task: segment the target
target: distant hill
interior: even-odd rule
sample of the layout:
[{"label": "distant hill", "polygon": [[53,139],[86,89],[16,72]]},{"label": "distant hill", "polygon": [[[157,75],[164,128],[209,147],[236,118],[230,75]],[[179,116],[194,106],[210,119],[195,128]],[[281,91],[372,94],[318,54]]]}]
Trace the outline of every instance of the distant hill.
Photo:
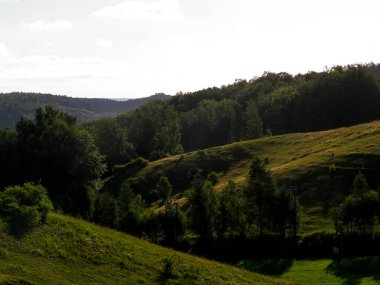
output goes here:
[{"label": "distant hill", "polygon": [[165,100],[171,98],[171,96],[159,93],[149,97],[136,99],[124,100],[120,101],[108,99],[86,98],[75,98],[48,94],[30,93],[0,93],[0,128],[8,127],[13,129],[22,116],[27,117],[31,117],[37,107],[45,105],[53,105],[74,116],[81,122],[92,120],[101,117],[118,115],[127,112],[144,104],[149,101],[156,100]]},{"label": "distant hill", "polygon": [[[1,228],[0,235],[0,284],[17,284],[34,285],[75,284],[262,284],[298,284],[298,282],[269,277],[249,272],[245,270],[200,258],[155,245],[129,235],[90,224],[81,220],[56,214],[50,214],[47,224],[37,228],[21,237],[9,235],[3,230],[4,226],[0,221]],[[173,265],[173,277],[166,279],[161,279],[165,259]]]}]

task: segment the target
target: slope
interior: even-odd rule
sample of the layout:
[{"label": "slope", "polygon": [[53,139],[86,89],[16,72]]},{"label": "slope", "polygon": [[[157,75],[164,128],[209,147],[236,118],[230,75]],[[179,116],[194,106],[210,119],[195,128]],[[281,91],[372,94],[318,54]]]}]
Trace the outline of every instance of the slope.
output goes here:
[{"label": "slope", "polygon": [[[296,284],[291,281],[277,279],[253,273],[233,267],[181,253],[155,245],[119,232],[97,226],[77,219],[56,214],[51,214],[47,224],[21,236],[6,235],[3,224],[0,233],[0,284]],[[173,277],[166,279],[162,278],[165,257],[168,264],[173,264]]]},{"label": "slope", "polygon": [[[151,162],[136,174],[140,182],[135,188],[147,196],[162,174],[167,176],[173,185],[174,192],[178,193],[178,198],[181,199],[181,195],[190,185],[192,171],[197,168],[202,169],[205,174],[215,170],[219,175],[220,180],[215,189],[221,189],[230,178],[239,184],[243,186],[248,173],[250,159],[253,154],[268,159],[268,166],[274,173],[278,179],[280,184],[295,187],[301,202],[312,216],[320,215],[322,207],[326,208],[324,213],[332,206],[340,202],[349,192],[354,177],[360,170],[365,174],[373,188],[377,188],[379,183],[380,147],[380,121],[326,131],[306,133],[299,133],[277,136],[266,137],[250,141],[245,141],[174,156]],[[117,176],[109,180],[117,179]]]}]

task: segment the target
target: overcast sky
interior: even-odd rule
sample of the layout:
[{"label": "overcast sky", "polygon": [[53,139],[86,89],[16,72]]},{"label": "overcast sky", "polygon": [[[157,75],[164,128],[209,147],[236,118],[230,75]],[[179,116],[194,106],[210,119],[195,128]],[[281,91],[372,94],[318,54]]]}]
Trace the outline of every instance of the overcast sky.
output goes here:
[{"label": "overcast sky", "polygon": [[380,21],[378,0],[178,0],[0,0],[0,92],[21,91],[43,92],[78,97],[134,98],[147,96],[160,92],[174,94],[179,91],[187,92],[209,87],[232,83],[236,79],[248,79],[261,75],[264,71],[302,73],[313,70],[319,71],[337,64],[380,62],[380,39],[379,35]]}]

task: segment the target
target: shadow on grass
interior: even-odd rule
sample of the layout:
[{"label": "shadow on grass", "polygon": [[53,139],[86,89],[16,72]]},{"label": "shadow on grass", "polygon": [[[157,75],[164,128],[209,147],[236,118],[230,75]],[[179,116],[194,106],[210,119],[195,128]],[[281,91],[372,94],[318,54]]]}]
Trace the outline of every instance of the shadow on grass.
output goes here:
[{"label": "shadow on grass", "polygon": [[355,258],[338,260],[333,261],[327,268],[326,271],[339,277],[344,280],[344,285],[356,285],[361,283],[361,279],[371,277],[376,281],[380,283],[380,257],[359,257]]},{"label": "shadow on grass", "polygon": [[279,276],[288,271],[291,267],[293,263],[293,261],[292,260],[282,259],[272,259],[270,260],[244,260],[240,261],[237,265],[240,267],[252,272],[268,275],[277,276]]}]

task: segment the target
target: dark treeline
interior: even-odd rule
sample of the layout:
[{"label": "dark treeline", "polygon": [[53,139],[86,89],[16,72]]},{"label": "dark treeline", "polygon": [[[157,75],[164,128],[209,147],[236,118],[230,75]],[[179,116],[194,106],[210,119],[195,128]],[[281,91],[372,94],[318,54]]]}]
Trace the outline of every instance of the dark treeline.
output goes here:
[{"label": "dark treeline", "polygon": [[[284,239],[297,236],[300,222],[300,207],[298,201],[291,190],[277,185],[276,181],[271,172],[266,169],[266,160],[255,157],[251,163],[247,186],[237,187],[233,180],[229,181],[220,192],[215,191],[214,186],[218,181],[218,176],[214,171],[206,175],[200,170],[194,171],[191,185],[185,193],[188,202],[184,205],[173,192],[171,184],[167,177],[161,176],[152,190],[146,195],[135,190],[135,186],[138,179],[131,175],[121,185],[119,191],[113,193],[107,189],[97,196],[91,218],[94,222],[140,236],[157,243],[182,248],[199,248],[207,244],[216,242],[223,243],[238,239],[243,240],[251,240],[256,238],[273,237]],[[141,158],[128,164],[122,171],[132,174],[137,169],[145,166]],[[154,206],[152,211],[151,203],[147,202],[153,195],[155,199]]]},{"label": "dark treeline", "polygon": [[[104,120],[90,122],[83,126],[97,137],[101,136],[105,129],[116,128],[125,133],[122,137],[133,146],[129,148],[129,155],[121,155],[125,157],[141,156],[147,159],[156,159],[169,155],[179,153],[183,150],[188,151],[245,140],[252,139],[267,135],[324,130],[367,122],[380,118],[380,95],[379,66],[373,64],[342,67],[338,66],[319,73],[313,72],[293,76],[287,73],[266,73],[262,76],[249,81],[238,80],[233,84],[219,88],[211,88],[187,94],[180,93],[165,102],[153,102],[111,120],[106,124]],[[115,135],[109,138],[113,143],[121,139]],[[114,155],[104,152],[109,157]],[[108,161],[109,166],[115,161]]]}]

